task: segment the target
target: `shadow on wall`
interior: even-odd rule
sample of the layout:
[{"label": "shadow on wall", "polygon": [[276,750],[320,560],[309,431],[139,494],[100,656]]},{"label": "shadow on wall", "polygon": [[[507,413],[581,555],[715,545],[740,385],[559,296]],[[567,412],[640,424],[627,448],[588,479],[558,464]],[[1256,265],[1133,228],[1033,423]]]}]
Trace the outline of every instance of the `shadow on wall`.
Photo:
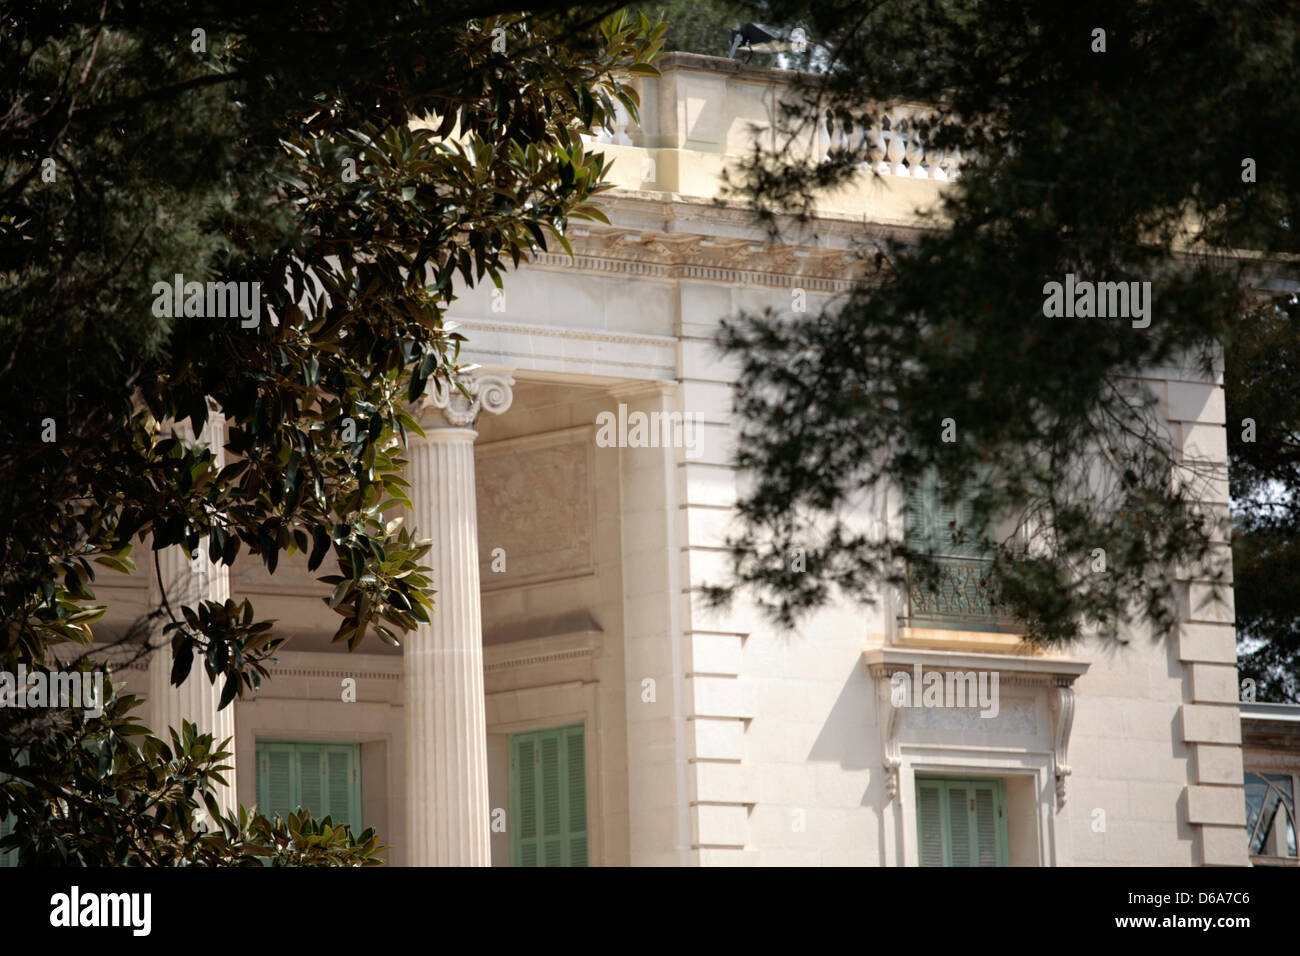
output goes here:
[{"label": "shadow on wall", "polygon": [[[874,769],[872,761],[878,746],[878,733],[875,709],[875,691],[870,674],[859,658],[855,657],[852,667],[806,759],[812,761],[838,763],[843,770],[857,771]],[[864,795],[862,805],[880,805],[884,798],[883,775],[872,773],[870,786]]]}]

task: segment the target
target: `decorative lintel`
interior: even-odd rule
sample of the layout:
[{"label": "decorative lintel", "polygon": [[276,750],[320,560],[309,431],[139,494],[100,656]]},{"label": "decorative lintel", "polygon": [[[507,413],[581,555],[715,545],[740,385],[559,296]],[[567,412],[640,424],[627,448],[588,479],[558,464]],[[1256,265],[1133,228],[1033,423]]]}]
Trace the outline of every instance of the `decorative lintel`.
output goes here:
[{"label": "decorative lintel", "polygon": [[902,754],[899,736],[902,708],[893,705],[891,679],[896,672],[910,673],[918,664],[923,671],[960,671],[997,670],[1003,683],[1043,687],[1048,690],[1048,703],[1052,718],[1053,767],[1057,810],[1065,804],[1066,778],[1072,773],[1068,763],[1068,748],[1075,708],[1074,681],[1088,670],[1089,663],[1074,660],[991,654],[950,652],[882,646],[865,651],[864,659],[876,687],[877,718],[887,801],[897,797]]}]

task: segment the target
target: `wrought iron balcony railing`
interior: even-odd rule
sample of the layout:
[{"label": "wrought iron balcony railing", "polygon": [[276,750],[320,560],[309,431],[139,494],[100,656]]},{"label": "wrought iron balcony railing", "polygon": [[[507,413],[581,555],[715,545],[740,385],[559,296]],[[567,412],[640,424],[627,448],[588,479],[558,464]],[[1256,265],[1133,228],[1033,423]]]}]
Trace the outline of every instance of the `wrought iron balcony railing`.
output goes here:
[{"label": "wrought iron balcony railing", "polygon": [[924,568],[909,562],[907,570],[908,622],[910,626],[982,631],[1015,631],[1015,622],[1008,612],[992,599],[990,584],[991,559],[968,557],[936,556],[928,559]]}]

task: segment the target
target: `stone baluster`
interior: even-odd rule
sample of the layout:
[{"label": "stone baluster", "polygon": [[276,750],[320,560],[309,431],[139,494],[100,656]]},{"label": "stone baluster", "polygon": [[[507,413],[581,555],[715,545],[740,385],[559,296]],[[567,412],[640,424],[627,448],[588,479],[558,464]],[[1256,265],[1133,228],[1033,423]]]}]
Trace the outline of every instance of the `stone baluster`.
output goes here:
[{"label": "stone baluster", "polygon": [[906,126],[905,113],[900,110],[894,110],[890,117],[890,135],[887,153],[887,157],[890,163],[890,174],[897,176],[908,176],[909,172],[904,162],[906,155],[906,141],[905,130]]},{"label": "stone baluster", "polygon": [[815,139],[814,146],[815,157],[819,162],[825,161],[832,147],[834,132],[834,122],[828,111],[820,111],[816,120],[814,134]]},{"label": "stone baluster", "polygon": [[912,178],[928,179],[928,171],[923,164],[925,155],[924,136],[913,119],[909,131],[907,151],[909,174]]},{"label": "stone baluster", "polygon": [[886,160],[888,145],[885,137],[883,117],[879,114],[873,113],[870,127],[867,133],[868,142],[867,155],[872,168],[877,174],[886,175],[890,172],[889,164]]}]

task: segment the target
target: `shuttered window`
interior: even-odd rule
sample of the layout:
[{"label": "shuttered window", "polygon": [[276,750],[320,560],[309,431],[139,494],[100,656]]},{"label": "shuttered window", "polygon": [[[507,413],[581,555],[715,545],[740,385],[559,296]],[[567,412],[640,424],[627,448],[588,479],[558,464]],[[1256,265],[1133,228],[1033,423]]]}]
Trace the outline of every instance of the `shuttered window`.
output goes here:
[{"label": "shuttered window", "polygon": [[991,583],[993,529],[991,521],[976,521],[974,502],[978,484],[960,490],[956,498],[947,497],[945,484],[933,469],[907,486],[905,516],[905,543],[910,555],[927,555],[929,559],[908,564],[908,618],[912,626],[975,631],[997,631],[1013,624],[1007,609],[995,603]]},{"label": "shuttered window", "polygon": [[349,823],[355,835],[361,832],[360,744],[345,744],[258,742],[257,747],[258,786],[257,795],[259,809],[268,816],[286,815],[300,807],[308,808],[316,820],[330,815],[336,823]]},{"label": "shuttered window", "polygon": [[974,519],[971,493],[961,493],[954,499],[944,494],[944,485],[937,472],[930,470],[918,481],[910,483],[907,489],[905,519],[906,545],[910,551],[937,556],[970,557],[983,557],[987,554],[983,541],[989,535],[989,529],[977,526]]},{"label": "shuttered window", "polygon": [[1008,857],[1007,824],[1003,781],[998,779],[917,777],[918,854],[921,866],[1006,866]]},{"label": "shuttered window", "polygon": [[578,725],[510,736],[510,831],[512,835],[512,864],[518,866],[587,866],[588,860],[584,727]]}]

